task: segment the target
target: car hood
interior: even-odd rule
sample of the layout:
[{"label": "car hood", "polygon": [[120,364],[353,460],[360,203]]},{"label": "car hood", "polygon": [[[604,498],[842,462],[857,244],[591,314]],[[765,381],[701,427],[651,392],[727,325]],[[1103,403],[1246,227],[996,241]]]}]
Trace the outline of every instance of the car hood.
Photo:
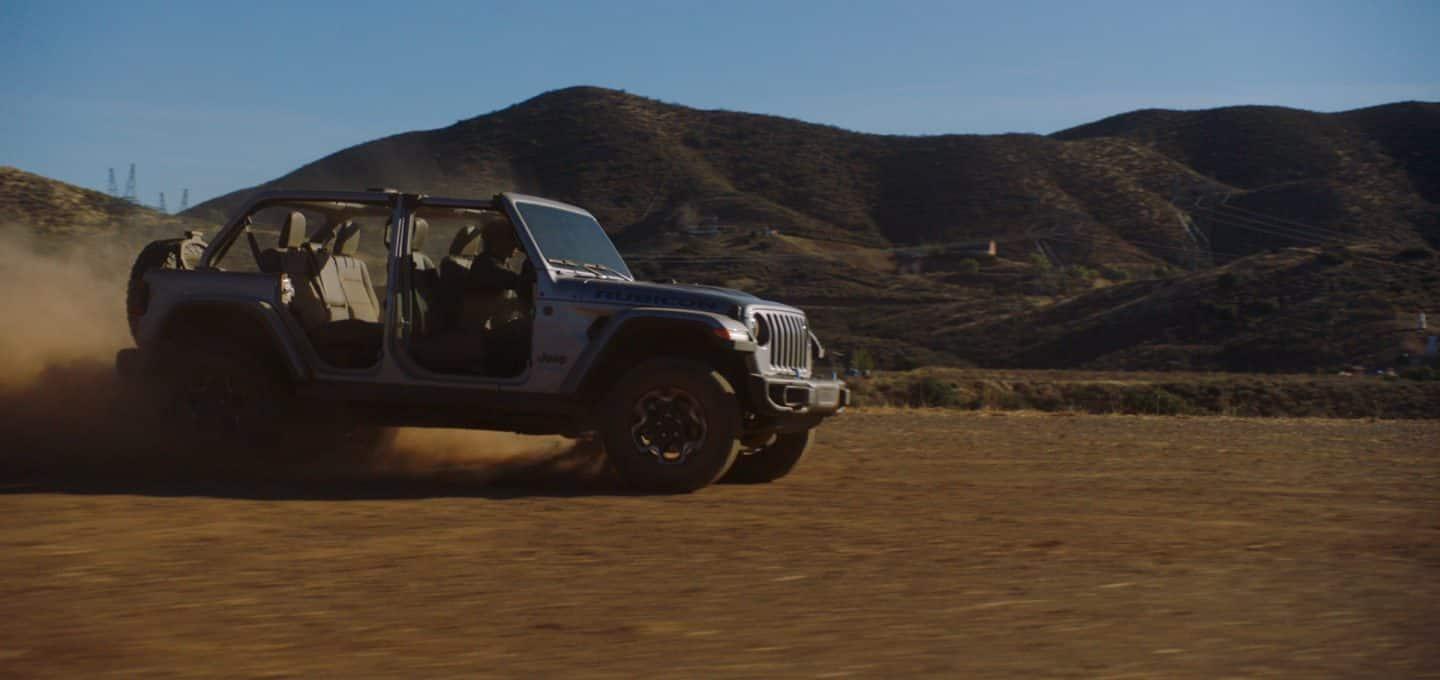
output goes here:
[{"label": "car hood", "polygon": [[763,299],[742,291],[720,287],[696,284],[673,284],[605,279],[563,279],[556,284],[559,297],[582,302],[592,302],[641,307],[658,307],[692,309],[734,316],[735,310],[758,306],[796,310],[792,307]]}]

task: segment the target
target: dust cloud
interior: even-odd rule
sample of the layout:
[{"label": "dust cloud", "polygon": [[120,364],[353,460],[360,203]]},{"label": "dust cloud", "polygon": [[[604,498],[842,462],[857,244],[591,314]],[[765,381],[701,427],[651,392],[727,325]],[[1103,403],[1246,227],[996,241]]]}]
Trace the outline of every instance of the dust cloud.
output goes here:
[{"label": "dust cloud", "polygon": [[0,228],[0,415],[0,482],[73,478],[137,479],[389,479],[409,482],[431,480],[472,484],[531,484],[569,486],[601,478],[603,466],[597,452],[566,439],[459,430],[396,429],[368,451],[316,458],[302,452],[272,451],[249,460],[187,448],[177,429],[154,417],[155,409],[136,386],[123,384],[112,369],[116,351],[133,345],[124,314],[125,277],[141,243],[96,247],[96,236],[58,249],[29,236],[23,227]]},{"label": "dust cloud", "polygon": [[119,348],[128,346],[129,336],[124,314],[124,284],[129,264],[117,253],[97,252],[72,246],[64,252],[42,253],[32,239],[8,229],[0,237],[0,317],[4,321],[0,336],[0,388],[8,391],[29,386],[50,368],[78,363],[110,361]]}]

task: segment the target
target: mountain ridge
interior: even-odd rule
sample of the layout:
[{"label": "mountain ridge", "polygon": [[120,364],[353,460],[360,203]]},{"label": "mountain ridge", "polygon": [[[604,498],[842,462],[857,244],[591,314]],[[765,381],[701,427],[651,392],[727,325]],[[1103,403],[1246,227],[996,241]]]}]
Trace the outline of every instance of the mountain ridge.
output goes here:
[{"label": "mountain ridge", "polygon": [[[878,136],[773,116],[683,107],[601,88],[569,88],[432,130],[401,133],[334,152],[269,183],[203,203],[180,218],[190,223],[222,221],[247,196],[265,187],[353,189],[380,185],[437,194],[485,196],[505,189],[540,194],[581,205],[600,217],[639,276],[723,285],[802,305],[827,344],[846,357],[871,356],[882,368],[934,364],[1065,368],[1096,367],[1220,370],[1298,370],[1387,361],[1397,353],[1398,319],[1422,309],[1440,317],[1440,218],[1434,198],[1440,186],[1440,104],[1405,102],[1330,114],[1275,107],[1233,107],[1196,111],[1140,110],[1049,134]],[[993,240],[997,257],[982,254]]]},{"label": "mountain ridge", "polygon": [[[1219,234],[1221,259],[1274,248],[1274,240],[1237,232],[1233,221],[1191,210],[1197,194],[1316,226],[1310,237],[1340,233],[1409,245],[1440,240],[1432,197],[1440,187],[1430,160],[1405,156],[1408,178],[1391,155],[1434,146],[1432,139],[1381,139],[1387,116],[1411,108],[1416,130],[1435,128],[1440,105],[1404,102],[1327,115],[1280,107],[1232,107],[1191,112],[1150,109],[1121,114],[1049,135],[875,135],[769,115],[689,108],[602,88],[583,86],[557,90],[439,129],[401,133],[344,149],[262,185],[210,200],[190,212],[214,218],[262,187],[352,188],[376,184],[437,193],[484,195],[508,189],[548,195],[587,207],[618,235],[652,235],[674,229],[698,214],[729,223],[770,226],[812,238],[880,247],[992,238],[1023,241],[1039,232],[1059,235],[1050,250],[1084,263],[1149,261],[1186,265],[1213,256],[1189,242],[1185,220]],[[1253,142],[1279,138],[1278,149],[1259,153]],[[1213,141],[1217,134],[1235,134],[1240,146]]]}]

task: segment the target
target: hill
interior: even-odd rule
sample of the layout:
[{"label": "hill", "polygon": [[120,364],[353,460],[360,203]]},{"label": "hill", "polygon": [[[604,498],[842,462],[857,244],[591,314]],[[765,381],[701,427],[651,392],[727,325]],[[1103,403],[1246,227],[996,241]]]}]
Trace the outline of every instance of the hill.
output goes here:
[{"label": "hill", "polygon": [[1323,249],[1294,248],[1253,256],[1219,267],[1172,278],[1136,282],[1088,292],[1048,305],[992,320],[951,322],[929,313],[935,344],[979,365],[999,367],[1200,370],[1289,372],[1359,363],[1369,366],[1390,365],[1402,353],[1420,354],[1425,344],[1416,329],[1418,311],[1440,312],[1440,257],[1423,247],[1393,252],[1373,245]]},{"label": "hill", "polygon": [[106,194],[6,166],[0,166],[0,226],[7,231],[17,231],[40,236],[89,236],[99,234],[124,234],[128,243],[135,244],[156,238],[161,234],[175,235],[192,223],[189,219],[167,214]]},{"label": "hill", "polygon": [[[1436,104],[1397,104],[1341,114],[1322,114],[1271,107],[1242,107],[1196,112],[1146,110],[1118,116],[1052,135],[948,135],[921,137],[871,135],[771,116],[691,109],[602,88],[576,87],[550,93],[437,130],[404,133],[342,150],[264,185],[222,196],[191,211],[215,220],[256,190],[268,187],[351,188],[378,185],[472,196],[513,189],[552,196],[591,208],[630,252],[645,253],[660,235],[707,223],[743,228],[767,227],[809,239],[881,248],[996,239],[1001,256],[1024,256],[1037,247],[1063,263],[1208,265],[1280,246],[1317,244],[1341,236],[1409,246],[1440,242],[1435,196],[1440,182],[1434,159],[1440,119]],[[1254,213],[1292,222],[1284,228],[1254,221]]]},{"label": "hill", "polygon": [[[1234,189],[1222,195],[1188,192],[1180,204],[1209,236],[1214,250],[1246,254],[1270,247],[1342,240],[1384,241],[1398,245],[1415,245],[1418,239],[1440,245],[1440,111],[1440,104],[1405,102],[1340,113],[1327,114],[1277,107],[1246,106],[1200,111],[1141,110],[1055,133],[1054,138],[1070,141],[1122,139],[1143,145]],[[1272,219],[1257,222],[1255,215]]]},{"label": "hill", "polygon": [[[1272,107],[1132,112],[1050,135],[882,136],[756,114],[699,110],[594,87],[559,90],[437,130],[403,133],[336,152],[271,182],[207,201],[185,216],[216,224],[255,191],[277,187],[350,189],[376,185],[476,197],[510,189],[552,196],[595,211],[640,276],[738,287],[805,307],[826,342],[849,362],[867,354],[882,368],[935,364],[1034,367],[1297,370],[1393,360],[1401,345],[1378,329],[1415,310],[1438,312],[1433,245],[1440,243],[1440,104],[1400,103],[1332,115]],[[60,191],[54,214],[68,214]],[[995,257],[979,248],[994,241]]]},{"label": "hill", "polygon": [[1066,142],[1037,135],[905,137],[870,135],[775,117],[724,111],[703,111],[597,88],[573,88],[554,92],[438,130],[405,133],[343,150],[269,183],[198,205],[191,214],[218,218],[256,190],[267,187],[349,188],[381,185],[443,193],[482,195],[510,189],[557,197],[589,208],[633,250],[642,251],[656,236],[707,221],[740,228],[765,227],[806,238],[875,247],[996,239],[1004,252],[1028,253],[1039,233],[1064,237],[1050,243],[1059,256],[1085,261],[1128,262],[1182,261],[1192,244],[1167,196],[1174,185],[1213,184],[1182,164],[1133,142],[1109,139]]}]

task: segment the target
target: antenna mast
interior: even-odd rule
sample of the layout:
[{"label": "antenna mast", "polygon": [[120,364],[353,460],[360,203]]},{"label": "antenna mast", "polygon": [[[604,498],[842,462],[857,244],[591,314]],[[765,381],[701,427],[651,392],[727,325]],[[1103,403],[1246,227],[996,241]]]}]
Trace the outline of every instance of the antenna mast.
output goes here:
[{"label": "antenna mast", "polygon": [[161,213],[166,213],[168,212],[166,200],[164,192],[159,192],[158,209]]},{"label": "antenna mast", "polygon": [[179,211],[183,212],[189,208],[189,192],[188,188],[182,189],[182,194],[180,202]]},{"label": "antenna mast", "polygon": [[138,203],[138,197],[136,187],[136,166],[132,162],[129,167],[129,172],[126,184],[125,194],[123,196],[124,199],[132,203]]},{"label": "antenna mast", "polygon": [[108,169],[108,174],[107,193],[111,196],[119,196],[119,189],[114,168],[112,167]]}]

